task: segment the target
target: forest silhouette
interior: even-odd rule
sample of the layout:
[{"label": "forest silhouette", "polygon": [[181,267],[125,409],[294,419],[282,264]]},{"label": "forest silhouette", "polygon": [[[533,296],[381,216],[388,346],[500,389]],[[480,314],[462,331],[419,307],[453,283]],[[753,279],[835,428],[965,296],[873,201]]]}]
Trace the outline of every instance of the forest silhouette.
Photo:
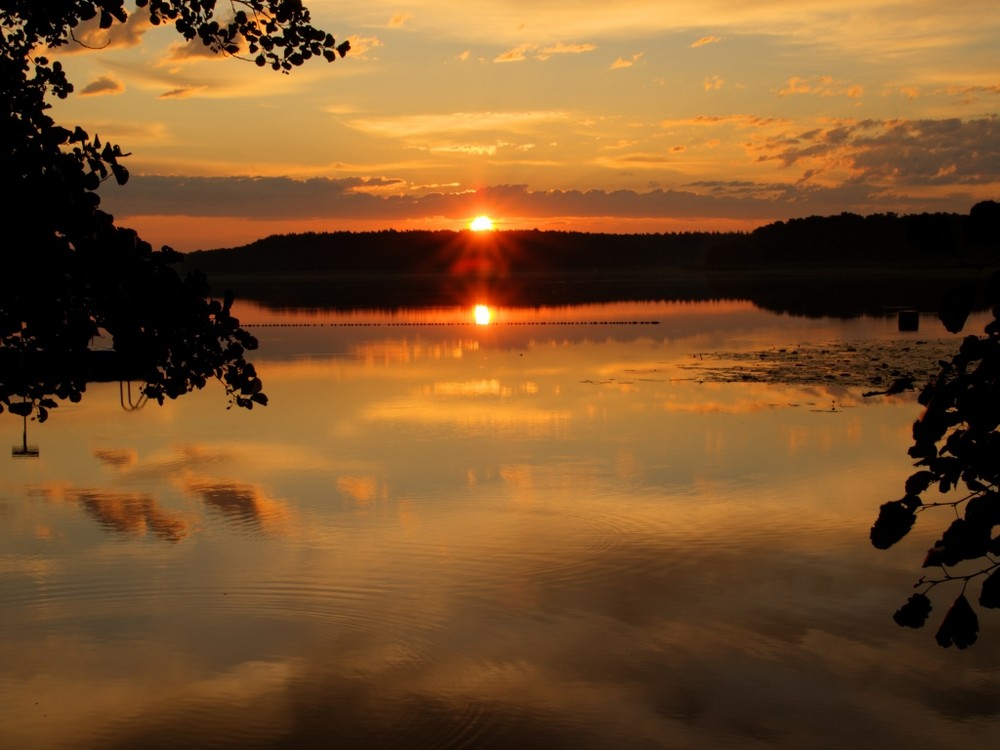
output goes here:
[{"label": "forest silhouette", "polygon": [[[276,306],[296,305],[321,309],[397,309],[411,306],[471,304],[473,297],[488,298],[492,304],[533,306],[628,301],[746,299],[769,311],[801,315],[847,317],[901,308],[937,312],[946,282],[964,289],[979,276],[981,248],[970,239],[966,214],[871,215],[844,214],[776,222],[747,233],[692,232],[659,234],[621,234],[526,230],[479,232],[447,230],[307,233],[274,235],[240,247],[186,253],[183,266],[205,273],[218,283],[237,289],[241,296]],[[969,303],[980,308],[985,302],[973,292]]]}]

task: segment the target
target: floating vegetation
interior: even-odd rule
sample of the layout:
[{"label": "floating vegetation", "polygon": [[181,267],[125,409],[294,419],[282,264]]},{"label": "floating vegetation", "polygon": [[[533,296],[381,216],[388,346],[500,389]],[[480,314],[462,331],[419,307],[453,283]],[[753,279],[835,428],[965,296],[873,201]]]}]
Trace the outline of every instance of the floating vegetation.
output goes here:
[{"label": "floating vegetation", "polygon": [[680,364],[681,368],[691,372],[692,380],[721,383],[748,382],[795,385],[827,385],[834,384],[868,389],[865,395],[892,394],[919,387],[936,375],[940,368],[939,361],[950,359],[956,345],[955,339],[914,340],[837,341],[819,344],[805,343],[795,346],[753,351],[719,351],[692,354],[690,360]]}]

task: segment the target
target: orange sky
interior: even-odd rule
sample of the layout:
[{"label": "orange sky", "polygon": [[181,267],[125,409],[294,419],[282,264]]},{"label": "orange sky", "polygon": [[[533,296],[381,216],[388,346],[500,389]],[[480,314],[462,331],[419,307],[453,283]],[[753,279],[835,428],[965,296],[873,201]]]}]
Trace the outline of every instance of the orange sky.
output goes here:
[{"label": "orange sky", "polygon": [[994,3],[979,0],[953,5],[924,1],[855,0],[745,3],[728,0],[586,0],[572,4],[533,0],[476,0],[458,5],[440,0],[341,2],[309,0],[315,24],[352,43],[352,53],[332,65],[316,61],[286,76],[204,53],[136,12],[125,28],[78,30],[77,37],[97,50],[72,45],[59,51],[77,93],[55,107],[56,117],[123,145],[133,177],[126,187],[104,186],[104,207],[153,242],[188,249],[239,244],[274,232],[463,227],[477,214],[493,215],[498,227],[630,232],[750,228],[769,221],[813,214],[968,210],[975,201],[1000,196],[1000,65],[995,51],[1000,29]]}]

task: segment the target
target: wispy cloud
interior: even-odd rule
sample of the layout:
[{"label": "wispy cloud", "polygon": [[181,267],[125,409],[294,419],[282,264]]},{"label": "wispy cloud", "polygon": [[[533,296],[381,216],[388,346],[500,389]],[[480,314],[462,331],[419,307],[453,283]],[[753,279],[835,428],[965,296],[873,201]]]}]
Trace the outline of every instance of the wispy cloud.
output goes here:
[{"label": "wispy cloud", "polygon": [[114,95],[124,92],[125,88],[124,84],[120,81],[107,76],[102,76],[89,83],[79,92],[81,96]]},{"label": "wispy cloud", "polygon": [[140,45],[146,32],[153,28],[150,22],[148,9],[140,8],[132,11],[124,25],[116,22],[108,29],[100,29],[99,16],[79,24],[73,31],[74,43],[58,47],[58,56],[91,52],[95,50],[129,49]]},{"label": "wispy cloud", "polygon": [[597,45],[592,43],[569,43],[560,42],[547,46],[542,46],[535,44],[520,44],[501,53],[495,57],[493,61],[498,63],[523,61],[530,58],[541,61],[545,61],[555,55],[570,54],[579,54],[589,52],[597,49]]},{"label": "wispy cloud", "polygon": [[404,12],[396,13],[391,16],[387,24],[387,28],[401,28],[405,26],[407,22],[414,17],[412,13]]},{"label": "wispy cloud", "polygon": [[404,115],[393,117],[359,118],[346,121],[347,125],[365,132],[392,137],[409,137],[494,131],[517,132],[530,132],[544,125],[555,123],[564,123],[575,118],[570,112],[535,110],[529,111],[507,112],[503,111],[457,112],[440,114]]},{"label": "wispy cloud", "polygon": [[557,43],[557,44],[542,48],[535,57],[540,60],[545,60],[553,55],[564,54],[579,54],[589,52],[597,49],[597,45],[590,43]]},{"label": "wispy cloud", "polygon": [[224,60],[231,55],[214,51],[209,47],[205,45],[198,39],[171,44],[158,62],[157,66],[167,67],[174,71],[178,70],[185,64],[210,60]]},{"label": "wispy cloud", "polygon": [[194,97],[206,90],[206,87],[192,86],[194,87],[180,87],[166,91],[160,94],[159,99],[182,99]]},{"label": "wispy cloud", "polygon": [[493,61],[497,63],[516,62],[527,59],[527,52],[535,47],[534,45],[526,44],[522,44],[505,51],[496,56]]},{"label": "wispy cloud", "polygon": [[630,58],[619,57],[611,64],[610,69],[615,70],[629,68],[633,66],[641,60],[644,55],[644,52],[638,52],[629,57]]},{"label": "wispy cloud", "polygon": [[383,42],[379,38],[372,36],[353,35],[347,38],[351,47],[350,55],[353,60],[363,59],[368,59],[368,53],[372,50],[383,46]]},{"label": "wispy cloud", "polygon": [[778,95],[782,97],[797,95],[815,95],[824,97],[843,96],[855,99],[862,97],[864,93],[864,86],[836,80],[831,76],[818,76],[807,78],[794,76],[788,79],[784,87],[778,90]]},{"label": "wispy cloud", "polygon": [[720,37],[712,35],[704,36],[689,45],[692,48],[696,48],[711,44],[717,43],[721,41]]}]

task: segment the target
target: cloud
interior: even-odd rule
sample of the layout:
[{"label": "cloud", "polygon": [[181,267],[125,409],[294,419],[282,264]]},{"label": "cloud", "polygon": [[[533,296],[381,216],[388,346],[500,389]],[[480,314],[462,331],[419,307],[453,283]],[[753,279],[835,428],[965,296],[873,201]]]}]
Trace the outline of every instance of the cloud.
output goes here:
[{"label": "cloud", "polygon": [[712,91],[721,89],[724,84],[724,80],[718,76],[712,76],[704,79],[703,87],[705,91]]},{"label": "cloud", "polygon": [[515,62],[527,59],[526,54],[529,50],[533,49],[534,45],[525,44],[521,44],[497,55],[493,61],[497,63]]},{"label": "cloud", "polygon": [[597,45],[590,43],[576,43],[572,44],[558,43],[544,48],[536,55],[536,59],[545,60],[553,55],[562,54],[579,54],[589,52],[596,49]]},{"label": "cloud", "polygon": [[844,121],[800,132],[788,132],[752,140],[748,148],[760,161],[777,161],[787,168],[795,166],[806,171],[811,177],[837,170],[848,172],[845,184],[861,183],[896,190],[935,186],[962,186],[1000,183],[1000,116],[992,116],[964,121],[957,118],[938,120],[880,120]]},{"label": "cloud", "polygon": [[[284,177],[179,177],[134,174],[127,189],[101,194],[110,211],[121,216],[243,217],[248,219],[287,221],[342,218],[387,223],[431,217],[461,218],[484,212],[513,217],[709,217],[770,220],[814,213],[945,210],[964,211],[981,195],[1000,185],[1000,115],[964,120],[822,120],[807,128],[786,120],[743,115],[667,121],[675,145],[662,152],[627,151],[628,142],[620,143],[620,153],[606,150],[592,162],[619,171],[646,171],[675,175],[675,185],[651,190],[534,190],[526,185],[496,185],[472,191],[463,185],[421,190],[396,177],[362,177],[295,179]],[[748,165],[776,165],[772,178],[729,181],[707,178],[684,182],[678,169],[695,144],[722,140],[738,143]],[[527,148],[508,139],[473,140],[435,144],[438,154],[498,156],[501,150]],[[432,133],[442,123],[413,120],[387,123],[398,133]],[[490,124],[491,116],[480,113],[455,129],[473,132]],[[496,113],[500,122],[510,113]]]},{"label": "cloud", "polygon": [[709,36],[704,36],[689,45],[691,49],[692,48],[696,48],[711,44],[720,42],[721,38],[717,36],[711,35]]},{"label": "cloud", "polygon": [[[758,190],[723,194],[695,185],[685,189],[627,190],[531,190],[525,185],[497,185],[473,191],[461,190],[415,194],[374,195],[366,188],[370,181],[358,178],[297,180],[286,178],[136,176],[130,182],[128,191],[113,192],[114,212],[124,215],[180,215],[292,220],[322,217],[383,220],[431,217],[465,218],[483,211],[501,216],[539,217],[556,216],[600,217],[776,217],[785,215],[788,207],[771,204],[775,191],[773,184]],[[630,154],[623,158],[634,166],[654,166],[671,161],[669,156],[653,154]],[[784,184],[782,198],[789,198],[797,188]]]},{"label": "cloud", "polygon": [[777,92],[779,96],[784,97],[796,95],[816,95],[824,97],[841,96],[852,98],[860,98],[864,92],[863,86],[835,80],[830,76],[818,76],[807,79],[795,76],[788,79],[785,86]]},{"label": "cloud", "polygon": [[539,45],[526,43],[520,44],[497,55],[493,61],[499,63],[525,61],[529,56],[540,61],[546,61],[554,55],[569,54],[580,54],[596,50],[598,45],[591,43],[570,43],[558,42],[552,45],[541,47]]},{"label": "cloud", "polygon": [[117,80],[107,76],[102,76],[88,83],[79,93],[82,96],[112,95],[124,92],[125,88],[124,84]]},{"label": "cloud", "polygon": [[200,93],[206,91],[206,87],[202,86],[196,86],[192,87],[183,87],[169,90],[160,94],[159,99],[182,99],[196,96]]},{"label": "cloud", "polygon": [[423,115],[404,115],[393,117],[361,118],[345,121],[348,126],[366,133],[397,138],[425,138],[436,136],[495,131],[519,133],[530,132],[542,126],[554,123],[566,123],[574,118],[570,113],[560,111],[529,110],[525,111],[499,111],[457,112]]},{"label": "cloud", "polygon": [[201,40],[196,38],[188,41],[174,43],[169,46],[157,65],[161,67],[169,67],[175,70],[186,63],[210,60],[224,60],[232,55],[226,53],[214,51],[211,47],[204,45]]},{"label": "cloud", "polygon": [[898,90],[900,94],[911,100],[918,99],[921,95],[921,91],[919,87],[915,86],[901,86]]},{"label": "cloud", "polygon": [[628,68],[639,62],[644,55],[644,52],[634,53],[630,58],[619,57],[611,64],[610,69],[614,70]]},{"label": "cloud", "polygon": [[969,105],[978,103],[983,96],[993,96],[1000,95],[1000,84],[989,86],[978,86],[950,87],[945,91],[949,96],[956,97],[958,104]]},{"label": "cloud", "polygon": [[809,94],[813,90],[811,86],[805,79],[796,76],[789,79],[784,87],[778,91],[779,96],[786,96],[802,94]]},{"label": "cloud", "polygon": [[371,59],[366,56],[370,50],[383,46],[383,42],[375,36],[370,36],[352,35],[346,39],[350,43],[351,49],[349,54],[352,60],[365,59]]},{"label": "cloud", "polygon": [[136,47],[142,43],[144,35],[153,26],[150,22],[148,8],[139,8],[130,13],[125,24],[114,22],[109,29],[101,29],[98,16],[91,20],[80,23],[73,31],[73,38],[76,42],[57,48],[58,55],[79,54],[97,50],[124,49]]},{"label": "cloud", "polygon": [[403,28],[407,22],[414,17],[412,13],[404,12],[400,12],[391,16],[387,24],[387,28]]}]

